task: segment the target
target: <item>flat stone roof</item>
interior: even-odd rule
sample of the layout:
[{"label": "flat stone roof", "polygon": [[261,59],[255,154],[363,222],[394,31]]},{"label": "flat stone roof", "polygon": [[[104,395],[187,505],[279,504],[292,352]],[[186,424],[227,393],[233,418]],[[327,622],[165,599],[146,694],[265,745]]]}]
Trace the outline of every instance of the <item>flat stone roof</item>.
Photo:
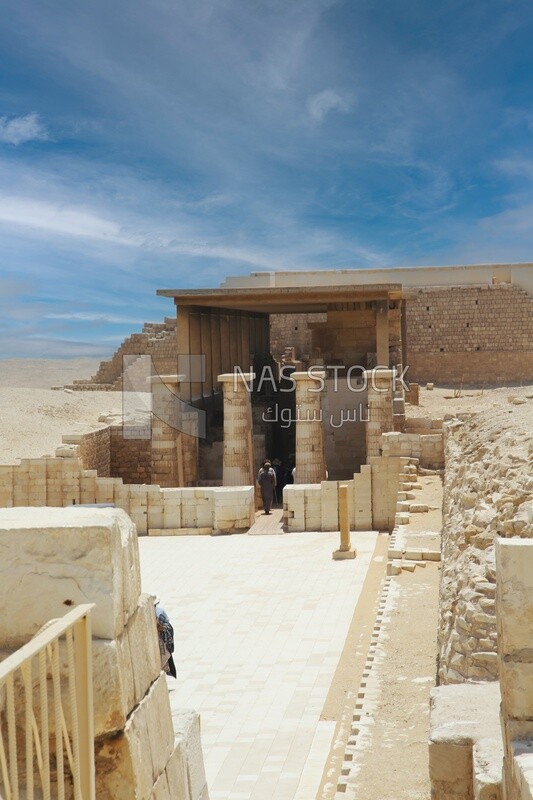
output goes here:
[{"label": "flat stone roof", "polygon": [[394,300],[403,298],[402,283],[384,283],[343,286],[263,287],[200,289],[157,289],[157,295],[172,298],[178,306],[199,306],[262,313],[317,312],[325,311],[330,304],[377,300]]}]

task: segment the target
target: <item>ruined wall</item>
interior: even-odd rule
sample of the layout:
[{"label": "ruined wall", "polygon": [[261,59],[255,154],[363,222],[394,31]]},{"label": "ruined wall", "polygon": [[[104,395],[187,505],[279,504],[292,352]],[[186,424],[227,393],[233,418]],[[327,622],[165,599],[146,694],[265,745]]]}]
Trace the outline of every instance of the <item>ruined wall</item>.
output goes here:
[{"label": "ruined wall", "polygon": [[496,647],[494,540],[496,536],[533,536],[531,500],[533,485],[531,463],[533,456],[533,434],[530,423],[533,404],[531,400],[516,407],[512,402],[499,408],[489,407],[486,412],[450,422],[444,426],[446,466],[443,503],[442,562],[439,621],[439,682],[456,683],[469,679],[480,680],[494,680],[498,674]]},{"label": "ruined wall", "polygon": [[79,436],[64,436],[62,440],[66,443],[70,442],[78,444],[78,456],[84,468],[87,469],[96,470],[100,477],[108,477],[112,474],[111,470],[110,447],[110,428],[106,427],[93,431],[89,431]]},{"label": "ruined wall", "polygon": [[480,384],[533,380],[533,297],[513,284],[496,284],[476,287],[442,287],[411,289],[406,303],[408,380],[422,382]]},{"label": "ruined wall", "polygon": [[149,484],[151,480],[151,439],[130,439],[124,438],[122,426],[111,426],[110,431],[110,475],[122,479],[124,483],[135,484]]}]

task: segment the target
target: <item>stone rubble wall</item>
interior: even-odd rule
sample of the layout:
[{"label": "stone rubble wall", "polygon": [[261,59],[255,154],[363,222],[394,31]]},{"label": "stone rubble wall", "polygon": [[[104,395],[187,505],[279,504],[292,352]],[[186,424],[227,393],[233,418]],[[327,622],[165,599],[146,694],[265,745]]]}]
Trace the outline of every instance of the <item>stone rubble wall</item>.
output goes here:
[{"label": "stone rubble wall", "polygon": [[53,458],[25,459],[14,465],[0,465],[0,508],[23,506],[66,506],[84,504],[109,503],[126,511],[136,525],[138,534],[164,535],[194,533],[210,534],[236,532],[248,530],[255,520],[254,487],[161,488],[157,485],[137,484],[126,484],[119,478],[98,477],[95,470],[84,470],[76,453],[76,448],[71,445],[57,449],[65,455]]},{"label": "stone rubble wall", "polygon": [[439,652],[438,680],[441,684],[458,683],[467,680],[495,680],[498,676],[495,607],[496,578],[494,541],[496,536],[533,537],[533,476],[531,470],[533,454],[533,434],[530,423],[531,401],[527,405],[492,408],[484,414],[463,416],[444,425],[445,471],[443,507],[442,562],[438,640]]},{"label": "stone rubble wall", "polygon": [[[141,594],[141,585],[138,542],[135,527],[124,511],[113,509],[45,509],[0,509],[0,543],[3,554],[0,570],[0,606],[12,610],[0,621],[0,658],[27,642],[48,620],[64,616],[66,604],[96,603],[92,613],[96,796],[101,800],[173,800],[178,797],[187,800],[209,800],[202,755],[198,714],[185,711],[174,731],[166,679],[161,667],[153,596]],[[65,690],[65,716],[69,726],[71,718],[68,694]],[[67,676],[65,652],[61,654],[61,674]],[[40,598],[28,615],[28,597]],[[66,786],[66,800],[74,798],[73,786]],[[35,676],[34,693],[39,698],[39,682]],[[55,745],[52,714],[51,753]],[[16,700],[22,705],[24,695],[22,691]],[[24,714],[16,715],[22,723]]]}]

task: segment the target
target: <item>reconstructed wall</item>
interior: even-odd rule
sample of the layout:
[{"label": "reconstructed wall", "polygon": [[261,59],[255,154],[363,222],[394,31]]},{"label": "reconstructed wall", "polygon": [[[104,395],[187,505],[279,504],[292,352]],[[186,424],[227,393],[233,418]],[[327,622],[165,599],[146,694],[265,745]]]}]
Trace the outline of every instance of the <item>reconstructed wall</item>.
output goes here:
[{"label": "reconstructed wall", "polygon": [[[406,302],[407,380],[418,382],[433,381],[437,383],[486,385],[502,382],[533,381],[533,296],[516,285],[503,283],[475,286],[449,286],[426,288],[411,288]],[[312,333],[307,324],[311,315],[271,315],[271,338],[273,355],[278,359],[286,346],[295,345],[298,356],[313,352]],[[334,348],[337,355],[343,351],[342,342],[338,340]]]},{"label": "reconstructed wall", "polygon": [[439,682],[444,683],[462,682],[467,679],[494,680],[498,674],[496,647],[494,540],[496,536],[529,536],[533,535],[531,498],[533,487],[531,464],[533,456],[533,433],[531,429],[531,402],[516,406],[512,404],[448,423],[444,425],[446,467],[444,488],[439,633]]},{"label": "reconstructed wall", "polygon": [[503,283],[476,287],[443,287],[411,289],[406,303],[408,380],[418,382],[433,381],[437,383],[493,384],[500,382],[533,381],[533,296],[515,285]]},{"label": "reconstructed wall", "polygon": [[60,506],[102,503],[111,503],[127,512],[134,522],[139,534],[227,533],[248,530],[255,520],[254,487],[171,488],[163,489],[156,485],[124,484],[121,478],[99,478],[95,471],[83,469],[73,450],[68,450],[68,457],[26,459],[15,465],[0,465],[0,508],[23,506]]},{"label": "reconstructed wall", "polygon": [[362,465],[359,473],[354,473],[352,480],[334,481],[324,481],[318,484],[299,484],[285,486],[283,494],[284,522],[288,532],[313,531],[339,531],[338,492],[339,483],[348,486],[348,511],[351,530],[386,530],[392,532],[397,521],[397,508],[399,493],[411,478],[407,474],[411,460],[407,457],[391,457],[373,456],[368,465]]}]

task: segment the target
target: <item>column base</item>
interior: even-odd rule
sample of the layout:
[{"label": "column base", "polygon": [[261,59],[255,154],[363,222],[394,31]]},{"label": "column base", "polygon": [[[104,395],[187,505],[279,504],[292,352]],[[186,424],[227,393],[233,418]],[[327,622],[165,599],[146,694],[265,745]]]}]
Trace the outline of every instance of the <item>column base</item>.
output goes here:
[{"label": "column base", "polygon": [[333,560],[340,560],[355,559],[357,552],[355,548],[347,550],[340,550],[333,551],[332,556]]}]

